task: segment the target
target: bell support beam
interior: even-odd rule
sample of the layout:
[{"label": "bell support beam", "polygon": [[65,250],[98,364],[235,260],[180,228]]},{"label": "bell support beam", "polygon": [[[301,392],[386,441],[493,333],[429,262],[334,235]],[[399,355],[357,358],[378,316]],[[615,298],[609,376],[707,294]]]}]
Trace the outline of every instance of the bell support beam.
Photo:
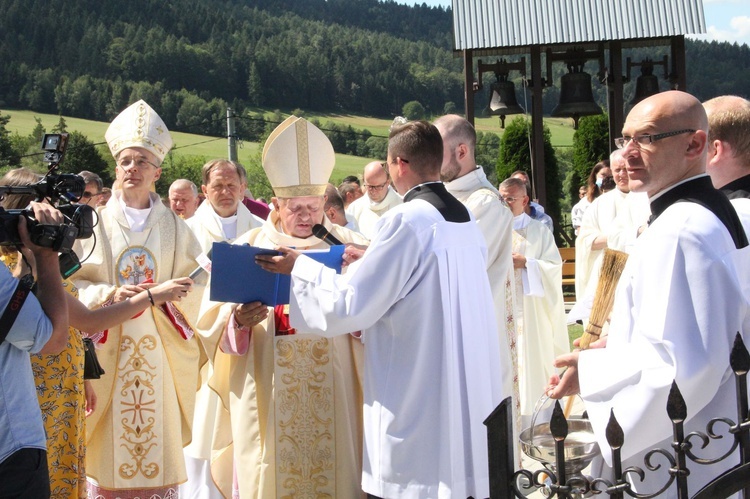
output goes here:
[{"label": "bell support beam", "polygon": [[684,35],[671,37],[671,58],[673,66],[671,77],[673,89],[678,90],[687,91],[686,63],[685,44],[685,39]]},{"label": "bell support beam", "polygon": [[464,67],[465,112],[465,118],[474,126],[474,93],[476,92],[475,85],[473,78],[473,51],[469,49],[463,51]]},{"label": "bell support beam", "polygon": [[543,93],[544,85],[542,77],[541,50],[540,46],[536,45],[531,47],[532,111],[532,149],[531,162],[533,186],[539,203],[544,207],[547,203],[544,144],[543,123]]},{"label": "bell support beam", "polygon": [[624,121],[624,111],[622,103],[624,102],[623,93],[623,89],[624,81],[622,75],[622,42],[613,40],[610,44],[609,57],[610,55],[610,73],[611,83],[609,95],[609,126],[610,150],[613,151],[617,148],[614,143],[614,137],[621,137],[621,132]]},{"label": "bell support beam", "polygon": [[478,70],[477,83],[474,87],[476,92],[482,90],[483,86],[482,79],[482,75],[487,72],[492,72],[496,75],[505,74],[512,70],[516,70],[520,72],[522,76],[526,76],[526,60],[524,56],[517,62],[513,63],[498,59],[496,62],[491,64],[483,63],[481,59],[478,62]]}]

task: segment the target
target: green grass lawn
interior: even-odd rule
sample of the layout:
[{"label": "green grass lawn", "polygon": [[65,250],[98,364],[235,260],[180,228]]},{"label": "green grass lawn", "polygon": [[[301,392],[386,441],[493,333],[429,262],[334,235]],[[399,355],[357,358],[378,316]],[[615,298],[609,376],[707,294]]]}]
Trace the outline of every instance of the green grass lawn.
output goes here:
[{"label": "green grass lawn", "polygon": [[[173,154],[177,156],[199,156],[210,159],[228,156],[228,148],[226,139],[222,137],[211,137],[180,132],[171,132],[175,143]],[[327,114],[305,113],[307,119],[317,118],[323,123],[330,121],[340,124],[349,125],[357,129],[367,129],[374,135],[387,137],[392,120],[349,114]],[[11,115],[7,130],[24,135],[30,134],[36,125],[35,117],[40,119],[46,130],[51,130],[59,121],[59,116],[20,110],[0,110],[1,115]],[[373,159],[383,160],[386,158],[364,158],[336,153],[336,165],[332,174],[332,180],[336,181],[348,175],[361,175],[364,165]],[[95,143],[104,143],[104,135],[109,123],[65,117],[68,130],[81,132]],[[544,118],[550,129],[553,146],[571,146],[574,131],[572,120],[556,118]],[[476,122],[476,130],[502,134],[498,117],[477,117]],[[242,142],[238,152],[239,163],[248,164],[251,158],[256,155],[260,144],[253,142]],[[272,113],[266,110],[255,110],[264,111],[269,118]]]},{"label": "green grass lawn", "polygon": [[583,332],[583,326],[576,323],[568,326],[568,332],[571,349],[573,349],[573,341],[581,336]]},{"label": "green grass lawn", "polygon": [[[180,132],[171,132],[175,145],[172,152],[176,156],[200,156],[210,159],[228,156],[228,150],[227,139],[220,137],[211,137]],[[36,125],[35,117],[40,119],[46,130],[50,130],[59,122],[59,116],[55,115],[37,113],[32,111],[1,110],[0,114],[11,116],[7,127],[9,131],[18,133],[22,135],[29,135]],[[104,135],[110,123],[65,117],[68,130],[81,132],[95,143],[104,143]],[[336,166],[332,175],[332,179],[341,179],[348,175],[355,174],[361,174],[364,166],[370,159],[336,153]],[[248,164],[251,157],[257,154],[260,144],[253,142],[247,142],[243,141],[238,149],[238,159],[240,163]]]}]

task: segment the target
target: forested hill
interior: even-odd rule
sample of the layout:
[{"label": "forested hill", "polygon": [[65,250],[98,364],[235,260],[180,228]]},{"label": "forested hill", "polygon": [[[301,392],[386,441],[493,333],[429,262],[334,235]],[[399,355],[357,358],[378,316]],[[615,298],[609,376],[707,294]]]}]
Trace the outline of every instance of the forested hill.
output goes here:
[{"label": "forested hill", "polygon": [[[441,8],[413,7],[374,0],[263,0],[256,2],[233,0],[135,0],[128,2],[93,0],[0,0],[3,24],[0,34],[0,107],[16,107],[102,120],[111,119],[134,94],[157,104],[165,114],[165,121],[178,127],[181,123],[196,122],[185,115],[211,116],[225,102],[240,108],[247,105],[315,110],[345,110],[380,116],[399,114],[404,103],[417,97],[424,106],[441,112],[446,101],[462,100],[461,62],[450,53],[451,14]],[[366,27],[388,27],[388,33]],[[420,36],[430,41],[413,40]]]},{"label": "forested hill", "polygon": [[385,33],[409,40],[422,40],[446,49],[452,49],[452,18],[450,10],[437,7],[429,7],[425,4],[410,6],[396,3],[392,0],[381,1],[375,0],[310,0],[306,1],[292,0],[233,0],[232,4],[250,6],[271,12],[291,12],[303,18]]},{"label": "forested hill", "polygon": [[[133,0],[126,2],[109,0],[0,0],[0,108],[18,108],[107,121],[134,99],[143,98],[155,106],[170,127],[199,133],[221,134],[227,104],[240,112],[252,106],[290,110],[297,108],[313,111],[345,111],[385,117],[400,114],[405,103],[416,99],[431,113],[441,114],[450,101],[460,108],[463,101],[462,59],[452,56],[451,12],[441,8],[401,5],[389,0]],[[688,41],[688,78],[690,89],[703,99],[721,93],[746,93],[750,77],[750,51],[746,46]],[[545,108],[553,104],[554,92],[545,92]]]}]

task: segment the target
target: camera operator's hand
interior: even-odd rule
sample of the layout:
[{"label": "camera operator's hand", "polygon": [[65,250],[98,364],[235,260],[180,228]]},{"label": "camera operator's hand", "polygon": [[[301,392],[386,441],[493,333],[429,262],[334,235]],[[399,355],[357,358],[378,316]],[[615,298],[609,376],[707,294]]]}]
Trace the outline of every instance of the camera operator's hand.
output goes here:
[{"label": "camera operator's hand", "polygon": [[183,278],[172,279],[160,284],[140,284],[145,289],[150,289],[155,304],[159,305],[166,302],[179,302],[190,292],[193,282],[189,277],[181,277]]},{"label": "camera operator's hand", "polygon": [[113,297],[113,302],[116,303],[124,301],[137,295],[145,290],[145,287],[141,287],[141,285],[122,285],[116,289],[115,293]]},{"label": "camera operator's hand", "polygon": [[[62,286],[57,252],[49,248],[40,247],[30,241],[26,217],[20,216],[18,229],[21,243],[33,253],[36,267],[37,285],[36,297],[52,325],[52,333],[49,340],[39,353],[48,354],[56,354],[62,351],[68,341],[68,312],[65,293]],[[32,202],[30,206],[36,220],[42,224],[61,224],[63,220],[62,214],[53,207],[45,203]]]},{"label": "camera operator's hand", "polygon": [[[34,218],[38,223],[46,225],[61,225],[64,221],[63,215],[55,208],[47,203],[39,202],[30,202],[30,208],[33,213]],[[52,255],[57,259],[57,253],[50,248],[46,248],[33,244],[30,239],[26,217],[19,216],[19,236],[24,246],[37,255],[41,250]]]}]

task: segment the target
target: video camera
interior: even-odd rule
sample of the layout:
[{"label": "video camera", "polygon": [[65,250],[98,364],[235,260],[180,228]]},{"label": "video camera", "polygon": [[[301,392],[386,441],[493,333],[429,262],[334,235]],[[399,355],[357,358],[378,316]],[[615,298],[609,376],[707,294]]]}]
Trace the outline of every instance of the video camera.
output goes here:
[{"label": "video camera", "polygon": [[[87,205],[69,204],[79,200],[85,189],[85,182],[81,176],[74,174],[52,174],[63,159],[68,140],[68,133],[60,134],[45,134],[42,141],[42,150],[46,152],[44,161],[50,164],[48,172],[39,182],[23,186],[0,186],[0,200],[9,194],[33,195],[37,201],[46,199],[62,213],[66,222],[60,225],[42,224],[35,221],[32,210],[24,209],[6,210],[0,207],[0,245],[21,245],[18,229],[19,217],[26,217],[31,241],[36,245],[49,248],[61,253],[61,264],[75,256],[72,250],[75,239],[89,238],[93,233],[93,209]],[[64,277],[71,275],[80,265],[75,257],[75,262],[67,265],[76,267],[66,275],[66,271],[62,269]]]}]

